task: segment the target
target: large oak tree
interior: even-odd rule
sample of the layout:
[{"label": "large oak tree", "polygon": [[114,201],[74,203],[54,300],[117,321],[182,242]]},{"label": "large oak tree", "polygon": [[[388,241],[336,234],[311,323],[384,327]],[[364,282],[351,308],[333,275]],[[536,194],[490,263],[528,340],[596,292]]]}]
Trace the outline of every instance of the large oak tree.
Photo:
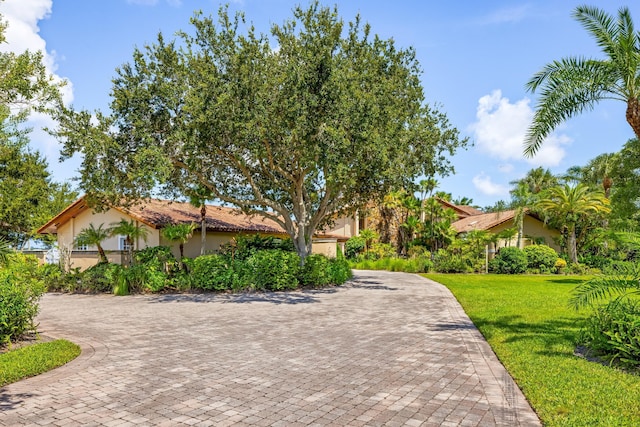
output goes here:
[{"label": "large oak tree", "polygon": [[177,39],[167,43],[161,33],[155,43],[133,53],[133,60],[119,68],[113,82],[111,114],[95,114],[85,111],[62,110],[58,137],[65,143],[65,157],[80,151],[84,156],[81,185],[95,203],[121,203],[159,193],[174,197],[197,185],[207,188],[215,198],[244,210],[273,219],[289,233],[300,256],[304,259],[311,249],[312,234],[338,214],[345,213],[400,187],[411,188],[416,177],[451,173],[447,156],[466,143],[449,124],[445,114],[426,104],[420,80],[421,71],[413,49],[403,49],[371,33],[369,25],[362,24],[359,17],[345,25],[337,10],[320,6],[316,1],[307,8],[294,8],[292,18],[281,25],[273,25],[269,35],[257,33],[252,26],[245,26],[241,14],[231,18],[223,7],[217,19],[196,14],[192,20],[192,31],[178,34]]}]

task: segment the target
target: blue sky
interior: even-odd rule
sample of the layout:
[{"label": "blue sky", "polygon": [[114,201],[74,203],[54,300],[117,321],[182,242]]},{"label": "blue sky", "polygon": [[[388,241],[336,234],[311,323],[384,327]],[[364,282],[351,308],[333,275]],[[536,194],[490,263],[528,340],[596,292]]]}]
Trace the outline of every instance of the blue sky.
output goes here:
[{"label": "blue sky", "polygon": [[[594,111],[566,122],[550,138],[535,159],[522,158],[522,139],[536,102],[535,94],[527,93],[524,85],[532,75],[550,61],[566,56],[602,57],[596,45],[570,14],[580,3],[553,0],[531,1],[481,1],[449,2],[410,0],[394,2],[370,0],[337,2],[341,16],[348,22],[358,13],[372,26],[372,31],[385,38],[393,38],[400,47],[414,47],[423,70],[422,80],[428,102],[439,106],[464,136],[468,136],[475,145],[452,158],[457,174],[442,180],[439,189],[452,193],[454,197],[468,196],[479,206],[488,206],[500,199],[508,199],[509,182],[522,177],[531,167],[544,166],[559,174],[574,165],[582,165],[599,154],[616,151],[634,134],[624,119],[624,103],[607,102],[599,105]],[[20,51],[26,49],[43,50],[49,71],[66,80],[65,100],[80,109],[108,111],[111,80],[117,67],[131,60],[133,49],[154,41],[159,31],[169,37],[179,29],[190,30],[189,19],[195,10],[215,15],[221,3],[209,0],[6,0],[0,4],[0,11],[9,23],[8,42],[2,49]],[[238,0],[230,2],[230,9],[244,11],[247,20],[266,33],[272,23],[281,23],[291,16],[292,7],[305,1],[273,0]],[[64,181],[77,175],[78,159],[58,164],[59,144],[40,129],[44,125],[51,125],[46,117],[32,117],[32,145],[48,158],[54,179]],[[593,1],[588,3],[615,14],[624,3],[616,1]],[[636,24],[640,26],[640,12],[631,8]]]}]

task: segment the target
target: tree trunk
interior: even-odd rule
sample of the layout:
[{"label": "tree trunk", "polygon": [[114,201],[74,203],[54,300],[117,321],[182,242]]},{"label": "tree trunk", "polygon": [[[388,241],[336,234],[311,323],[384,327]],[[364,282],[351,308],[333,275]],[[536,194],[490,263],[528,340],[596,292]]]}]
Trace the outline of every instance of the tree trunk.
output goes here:
[{"label": "tree trunk", "polygon": [[627,103],[626,115],[626,119],[632,128],[637,138],[640,139],[640,101],[636,98],[630,98]]},{"label": "tree trunk", "polygon": [[98,254],[99,252],[100,263],[108,263],[108,258],[107,258],[105,253],[104,250],[100,244],[95,245],[97,246]]},{"label": "tree trunk", "polygon": [[128,262],[129,266],[132,266],[133,264],[133,239],[131,239],[128,235],[126,239],[126,240],[128,243],[128,254],[129,258]]},{"label": "tree trunk", "polygon": [[200,255],[205,255],[206,247],[206,234],[207,230],[206,221],[206,206],[203,202],[200,209],[201,219],[201,248]]},{"label": "tree trunk", "polygon": [[572,225],[568,231],[568,245],[569,257],[572,263],[576,263],[578,262],[577,255],[577,246],[575,229],[575,225]]},{"label": "tree trunk", "polygon": [[292,240],[297,253],[301,259],[300,264],[304,265],[305,260],[308,255],[311,254],[312,248],[312,239],[311,235],[307,236],[309,230],[304,226],[298,225],[298,229],[297,232],[291,235]]}]

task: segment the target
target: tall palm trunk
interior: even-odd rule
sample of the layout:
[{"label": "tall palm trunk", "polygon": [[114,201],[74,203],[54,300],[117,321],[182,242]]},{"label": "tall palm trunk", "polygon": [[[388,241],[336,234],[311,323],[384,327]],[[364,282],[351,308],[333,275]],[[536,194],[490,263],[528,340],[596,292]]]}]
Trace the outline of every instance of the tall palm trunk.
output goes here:
[{"label": "tall palm trunk", "polygon": [[206,215],[207,211],[206,206],[203,202],[200,208],[201,222],[201,248],[200,255],[205,255],[206,247],[206,235],[207,231],[206,220]]},{"label": "tall palm trunk", "polygon": [[572,263],[578,263],[577,254],[576,230],[575,224],[570,224],[568,231],[568,245],[569,257]]},{"label": "tall palm trunk", "polygon": [[96,245],[99,255],[100,261],[100,263],[108,263],[108,259],[102,246],[98,243]]},{"label": "tall palm trunk", "polygon": [[638,139],[640,139],[640,101],[636,98],[630,98],[627,102],[626,116],[626,120],[632,128]]}]

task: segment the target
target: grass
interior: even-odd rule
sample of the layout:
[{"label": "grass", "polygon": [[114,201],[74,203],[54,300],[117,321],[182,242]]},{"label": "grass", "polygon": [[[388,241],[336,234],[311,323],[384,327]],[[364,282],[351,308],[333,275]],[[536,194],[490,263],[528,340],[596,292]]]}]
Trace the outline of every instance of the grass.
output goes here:
[{"label": "grass", "polygon": [[640,376],[622,372],[614,368],[585,360],[574,355],[575,343],[581,326],[588,313],[586,310],[576,311],[567,306],[571,290],[587,277],[544,276],[467,275],[428,274],[424,276],[448,286],[466,312],[485,337],[501,361],[517,383],[545,425],[552,426],[640,426]]},{"label": "grass", "polygon": [[22,379],[40,374],[65,364],[74,359],[79,355],[81,350],[79,346],[66,340],[61,339],[49,342],[35,344],[0,354],[0,387],[18,381]]}]

